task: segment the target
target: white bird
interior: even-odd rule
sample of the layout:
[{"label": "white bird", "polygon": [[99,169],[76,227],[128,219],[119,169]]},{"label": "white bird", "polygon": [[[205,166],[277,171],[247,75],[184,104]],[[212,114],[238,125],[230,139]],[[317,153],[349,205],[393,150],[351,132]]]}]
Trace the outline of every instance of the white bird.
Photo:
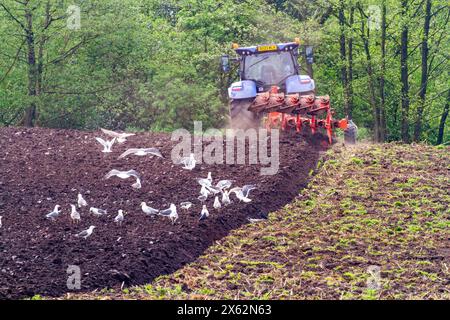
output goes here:
[{"label": "white bird", "polygon": [[192,205],[192,203],[187,201],[188,202],[181,202],[180,205],[182,209],[188,210]]},{"label": "white bird", "polygon": [[199,221],[204,220],[209,216],[209,212],[206,206],[207,205],[203,205],[200,218],[199,217]]},{"label": "white bird", "polygon": [[222,191],[223,189],[227,189],[231,187],[232,183],[232,181],[230,180],[221,180],[216,184],[216,188]]},{"label": "white bird", "polygon": [[95,227],[96,226],[90,226],[88,229],[84,230],[74,236],[79,237],[84,237],[82,238],[87,239],[92,234]]},{"label": "white bird", "polygon": [[120,225],[121,225],[124,219],[124,217],[123,210],[119,209],[121,210],[118,210],[118,215],[115,217],[114,222],[119,224]]},{"label": "white bird", "polygon": [[54,210],[46,215],[46,218],[49,219],[54,220],[59,216],[60,212],[60,207],[61,206],[57,205],[54,208]]},{"label": "white bird", "polygon": [[72,220],[72,222],[76,223],[80,222],[81,218],[80,214],[81,213],[77,212],[76,207],[75,205],[71,204],[71,212],[70,217]]},{"label": "white bird", "polygon": [[185,157],[181,158],[178,164],[184,164],[183,169],[192,170],[195,168],[196,162],[195,158],[193,153],[192,153],[188,156],[190,157]]},{"label": "white bird", "polygon": [[231,202],[231,201],[229,197],[229,191],[224,191],[222,194],[222,204],[226,206],[232,203]]},{"label": "white bird", "polygon": [[264,221],[267,219],[259,219],[251,218],[247,218],[250,223],[255,223]]},{"label": "white bird", "polygon": [[93,207],[91,207],[89,211],[94,215],[100,217],[98,216],[106,215],[107,213],[107,211],[105,210]]},{"label": "white bird", "polygon": [[98,137],[94,138],[103,146],[103,148],[102,152],[107,153],[113,152],[112,151],[111,149],[113,145],[114,144],[116,139],[114,137],[113,139],[108,141]]},{"label": "white bird", "polygon": [[213,178],[212,180],[212,176],[211,172],[208,172],[207,179],[210,183],[210,185],[211,185]]},{"label": "white bird", "polygon": [[78,201],[78,207],[81,208],[82,206],[86,206],[88,205],[86,201],[80,193],[78,193],[78,198],[77,203]]},{"label": "white bird", "polygon": [[126,138],[136,135],[133,133],[120,133],[105,129],[101,128],[101,131],[105,134],[110,136],[116,138],[118,143],[122,143],[126,142]]},{"label": "white bird", "polygon": [[177,210],[175,204],[171,203],[170,207],[167,209],[160,211],[159,214],[160,215],[168,217],[172,222],[173,225],[178,218]]},{"label": "white bird", "polygon": [[239,200],[244,202],[247,203],[252,201],[248,196],[251,190],[256,189],[256,186],[254,185],[244,185],[242,188],[238,187],[232,188],[230,191],[230,193],[234,192],[236,196]]},{"label": "white bird", "polygon": [[141,207],[143,212],[148,215],[155,215],[159,213],[161,211],[148,206],[146,203],[147,202],[141,202]]},{"label": "white bird", "polygon": [[219,200],[218,196],[216,196],[214,202],[213,206],[215,209],[219,209],[221,208],[221,204]]},{"label": "white bird", "polygon": [[155,156],[163,158],[162,154],[160,152],[157,148],[132,148],[127,150],[118,157],[118,159],[120,159],[129,156],[129,155],[144,156],[148,155]]},{"label": "white bird", "polygon": [[137,189],[141,188],[141,184],[140,177],[139,173],[134,170],[123,171],[115,170],[117,169],[113,169],[105,175],[105,179],[108,179],[113,176],[116,176],[122,179],[127,179],[131,177],[132,177],[136,178],[136,182],[132,185],[132,187]]},{"label": "white bird", "polygon": [[2,220],[3,216],[0,216],[0,229],[2,226]]}]

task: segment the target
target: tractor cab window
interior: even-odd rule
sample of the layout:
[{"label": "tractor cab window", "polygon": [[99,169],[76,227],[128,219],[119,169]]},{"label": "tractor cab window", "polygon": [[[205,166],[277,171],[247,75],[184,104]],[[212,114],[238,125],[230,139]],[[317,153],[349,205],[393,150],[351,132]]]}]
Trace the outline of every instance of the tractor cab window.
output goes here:
[{"label": "tractor cab window", "polygon": [[243,79],[252,80],[265,84],[263,85],[282,85],[286,78],[292,75],[296,74],[293,58],[290,52],[268,52],[255,55],[247,56],[244,59],[244,68]]}]

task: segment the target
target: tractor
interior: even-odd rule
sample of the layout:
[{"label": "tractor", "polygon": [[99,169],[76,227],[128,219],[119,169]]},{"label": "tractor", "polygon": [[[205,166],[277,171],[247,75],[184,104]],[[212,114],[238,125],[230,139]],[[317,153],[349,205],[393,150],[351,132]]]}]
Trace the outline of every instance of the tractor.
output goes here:
[{"label": "tractor", "polygon": [[[301,75],[298,60],[300,53],[300,42],[298,38],[293,42],[243,47],[233,43],[232,47],[238,56],[232,59],[227,55],[222,55],[221,60],[222,70],[226,73],[230,72],[230,61],[239,63],[239,81],[232,83],[229,89],[231,127],[244,129],[259,127],[263,122],[268,131],[272,128],[281,128],[281,130],[293,130],[300,132],[307,127],[313,135],[320,129],[325,131],[331,145],[333,137],[333,129],[338,128],[348,130],[348,119],[337,120],[333,119],[333,111],[330,106],[329,96],[315,96],[316,89],[314,80],[308,75]],[[307,63],[312,64],[313,59],[311,47],[307,46],[305,51]]]}]

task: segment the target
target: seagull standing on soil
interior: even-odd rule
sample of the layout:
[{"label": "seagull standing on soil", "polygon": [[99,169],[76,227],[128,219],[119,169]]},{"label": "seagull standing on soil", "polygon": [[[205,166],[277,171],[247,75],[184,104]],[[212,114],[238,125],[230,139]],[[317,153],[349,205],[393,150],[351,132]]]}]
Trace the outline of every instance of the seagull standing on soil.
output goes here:
[{"label": "seagull standing on soil", "polygon": [[106,215],[107,213],[107,211],[102,209],[91,207],[89,211],[94,215],[100,217],[98,216]]},{"label": "seagull standing on soil", "polygon": [[113,169],[105,175],[105,179],[108,179],[113,176],[116,176],[122,179],[127,179],[131,177],[132,177],[136,178],[136,182],[132,185],[132,187],[137,189],[141,188],[141,184],[140,177],[139,173],[134,170],[122,171],[118,171],[120,170]]},{"label": "seagull standing on soil", "polygon": [[142,210],[145,214],[150,215],[155,215],[159,213],[161,211],[148,206],[146,203],[147,202],[142,202],[141,205]]},{"label": "seagull standing on soil", "polygon": [[162,154],[160,152],[157,148],[132,148],[127,150],[118,157],[118,159],[120,159],[129,156],[129,155],[144,156],[148,155],[155,156],[162,158],[163,158]]},{"label": "seagull standing on soil", "polygon": [[117,139],[117,142],[121,144],[122,143],[126,142],[126,138],[136,135],[133,133],[120,133],[105,129],[101,128],[101,131],[105,134]]},{"label": "seagull standing on soil", "polygon": [[77,203],[78,201],[78,207],[81,208],[83,206],[87,206],[87,202],[86,201],[80,193],[78,193],[78,198]]},{"label": "seagull standing on soil", "polygon": [[169,208],[164,210],[160,211],[159,215],[165,216],[169,218],[172,222],[173,225],[178,218],[177,210],[175,204],[172,203]]},{"label": "seagull standing on soil", "polygon": [[188,210],[192,205],[192,203],[190,202],[181,202],[180,205],[182,209]]},{"label": "seagull standing on soil", "polygon": [[59,215],[61,211],[60,210],[60,206],[58,205],[57,204],[54,208],[54,210],[46,215],[47,220],[48,219],[55,220]]},{"label": "seagull standing on soil", "polygon": [[218,210],[219,209],[221,208],[221,204],[219,200],[218,196],[216,196],[214,202],[213,207]]},{"label": "seagull standing on soil", "polygon": [[183,169],[192,170],[195,168],[196,162],[195,158],[193,153],[191,153],[189,157],[184,157],[180,159],[179,164],[184,164]]},{"label": "seagull standing on soil", "polygon": [[94,138],[103,146],[103,148],[102,152],[107,153],[111,153],[112,151],[111,149],[116,139],[114,137],[113,139],[108,141],[98,137]]},{"label": "seagull standing on soil", "polygon": [[206,206],[207,205],[203,205],[200,218],[199,217],[199,221],[205,220],[209,215],[209,212]]},{"label": "seagull standing on soil", "polygon": [[119,224],[120,225],[121,225],[124,219],[124,217],[123,210],[119,209],[121,210],[118,210],[118,215],[115,217],[114,222]]},{"label": "seagull standing on soil", "polygon": [[81,213],[77,212],[76,207],[75,205],[71,204],[71,211],[70,218],[71,218],[73,223],[77,223],[80,222],[81,219],[80,214]]},{"label": "seagull standing on soil", "polygon": [[96,226],[90,226],[89,228],[75,235],[77,237],[84,237],[82,238],[86,239],[90,236],[91,236],[95,227]]},{"label": "seagull standing on soil", "polygon": [[229,194],[231,192],[227,191],[224,191],[222,194],[222,204],[225,206],[229,205],[230,203],[231,205],[231,199],[230,201]]}]

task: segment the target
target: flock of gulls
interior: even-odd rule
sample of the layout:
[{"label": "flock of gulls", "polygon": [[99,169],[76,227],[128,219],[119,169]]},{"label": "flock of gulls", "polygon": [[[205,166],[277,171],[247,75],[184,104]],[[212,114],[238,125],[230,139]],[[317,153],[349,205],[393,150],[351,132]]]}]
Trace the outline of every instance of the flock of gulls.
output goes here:
[{"label": "flock of gulls", "polygon": [[[202,205],[202,209],[200,213],[199,221],[207,219],[210,214],[205,202],[210,197],[214,197],[213,206],[214,210],[220,210],[223,206],[227,206],[231,204],[230,196],[234,194],[237,199],[241,202],[247,203],[252,201],[249,197],[251,191],[257,188],[255,185],[245,185],[242,187],[235,187],[231,188],[233,180],[221,180],[214,184],[211,172],[208,172],[207,178],[197,178],[196,180],[200,186],[200,194],[197,199]],[[141,209],[147,216],[162,216],[168,218],[173,225],[178,219],[177,206],[173,203],[170,204],[169,208],[160,210],[148,206],[146,202],[141,202]],[[103,146],[102,152],[106,153],[110,153],[115,142],[120,143],[126,142],[126,139],[136,134],[130,133],[120,133],[104,129],[100,130],[113,139],[107,140],[98,137],[94,138]],[[136,181],[130,186],[136,189],[141,188],[141,175],[135,170],[122,171],[113,169],[106,174],[104,178],[108,179],[115,177],[122,179],[127,179],[132,178]],[[131,148],[122,153],[117,159],[121,159],[131,155],[141,156],[164,157],[157,148]],[[78,210],[89,205],[82,194],[78,192],[77,205],[70,204],[71,208],[70,218],[72,222],[76,224],[81,221],[81,215]],[[181,158],[177,163],[187,170],[193,170],[196,165],[195,155],[191,153],[188,157]],[[54,209],[44,217],[55,222],[62,212],[60,205],[55,205]],[[87,229],[82,231],[74,236],[79,237],[86,239],[91,236],[96,226],[92,225]],[[89,213],[97,217],[108,215],[106,210],[94,207],[90,207]],[[121,225],[125,218],[126,212],[120,209],[114,219],[114,222]],[[188,211],[193,206],[193,202],[185,201],[179,204],[180,209]],[[261,219],[249,219],[250,222],[255,222]],[[2,222],[0,217],[0,228]]]}]

